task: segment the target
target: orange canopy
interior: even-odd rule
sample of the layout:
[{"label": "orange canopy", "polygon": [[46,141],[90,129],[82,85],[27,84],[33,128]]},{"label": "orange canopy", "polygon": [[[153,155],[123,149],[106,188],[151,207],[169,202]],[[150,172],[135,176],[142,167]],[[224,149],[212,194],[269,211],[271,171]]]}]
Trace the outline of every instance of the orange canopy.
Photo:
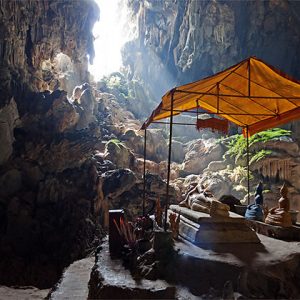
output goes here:
[{"label": "orange canopy", "polygon": [[244,135],[247,127],[249,135],[270,128],[289,122],[300,117],[300,82],[292,79],[287,75],[253,56],[225,70],[214,75],[195,82],[177,87],[169,91],[162,97],[162,101],[143,125],[142,129],[147,128],[152,122],[165,118],[170,117],[172,108],[171,103],[173,99],[173,115],[177,115],[182,112],[192,110],[198,107],[227,119],[235,124],[244,128]]}]

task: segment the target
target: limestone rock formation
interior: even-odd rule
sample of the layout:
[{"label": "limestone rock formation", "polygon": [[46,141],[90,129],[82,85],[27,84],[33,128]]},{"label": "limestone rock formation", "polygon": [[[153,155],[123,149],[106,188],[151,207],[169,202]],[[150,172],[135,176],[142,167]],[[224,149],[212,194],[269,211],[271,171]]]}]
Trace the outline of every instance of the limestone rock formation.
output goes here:
[{"label": "limestone rock formation", "polygon": [[189,146],[183,162],[182,169],[185,173],[190,174],[200,174],[208,166],[211,161],[219,161],[224,153],[221,145],[209,142],[202,140],[197,140],[192,142],[191,142]]},{"label": "limestone rock formation", "polygon": [[[171,1],[128,1],[132,14],[132,19],[135,23],[136,39],[125,46],[124,53],[124,63],[127,67],[130,77],[144,81],[150,79],[146,86],[158,98],[167,90],[179,83],[186,83],[215,73],[249,56],[254,55],[298,78],[300,74],[296,67],[299,61],[297,50],[300,33],[298,16],[300,9],[299,3],[292,1],[269,1],[265,2],[255,1],[195,1],[191,0],[175,2]],[[145,69],[141,67],[144,61],[152,61],[156,64],[149,63]],[[154,65],[158,70],[153,71]]]},{"label": "limestone rock formation", "polygon": [[135,167],[135,157],[131,150],[128,148],[121,142],[117,140],[110,140],[106,145],[105,149],[104,158],[111,161],[119,168],[129,168],[134,169]]},{"label": "limestone rock formation", "polygon": [[[141,125],[139,121],[134,117],[132,113],[123,109],[114,95],[106,93],[101,93],[99,100],[99,104],[98,108],[99,112],[103,113],[106,119],[107,126],[109,126],[109,130],[117,136],[124,133],[128,129],[140,129]],[[124,127],[126,123],[126,128]]]},{"label": "limestone rock formation", "polygon": [[43,76],[42,63],[47,60],[53,60],[57,54],[62,52],[71,58],[73,62],[81,65],[83,78],[81,80],[85,79],[87,67],[86,54],[89,54],[91,60],[94,58],[93,39],[91,31],[94,23],[97,19],[99,14],[99,10],[95,3],[83,0],[78,2],[70,1],[65,1],[62,6],[58,0],[50,3],[46,2],[26,1],[5,1],[1,2],[1,20],[2,34],[0,50],[1,64],[1,73],[5,80],[1,82],[1,89],[6,91],[4,95],[1,95],[1,104],[10,98],[7,96],[22,92],[14,90],[26,83],[33,88],[39,90],[44,90],[47,85],[43,80]]},{"label": "limestone rock formation", "polygon": [[9,102],[4,106],[0,109],[0,142],[1,140],[0,149],[0,165],[7,161],[10,156],[11,156],[13,149],[13,140],[14,142],[13,131],[14,127],[18,124],[19,118],[19,116],[16,103],[14,99],[15,98],[11,98]]},{"label": "limestone rock formation", "polygon": [[81,120],[80,107],[70,101],[65,91],[59,90],[59,74],[52,67],[59,54],[64,54],[77,71],[77,77],[69,86],[88,80],[87,65],[87,53],[92,61],[94,55],[92,29],[94,23],[99,16],[99,9],[94,1],[0,1],[0,75],[0,196],[0,256],[5,259],[0,260],[0,283],[11,285],[33,285],[39,287],[49,287],[57,281],[63,268],[73,260],[85,255],[99,235],[97,220],[94,214],[94,200],[96,196],[94,166],[94,162],[91,158],[96,144],[95,133],[91,127],[84,133],[75,129]]}]

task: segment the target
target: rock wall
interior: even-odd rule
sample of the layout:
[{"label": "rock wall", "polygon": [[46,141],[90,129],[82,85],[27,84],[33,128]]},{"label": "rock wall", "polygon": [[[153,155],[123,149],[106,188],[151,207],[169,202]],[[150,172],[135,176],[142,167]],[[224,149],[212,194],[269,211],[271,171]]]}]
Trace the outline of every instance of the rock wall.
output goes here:
[{"label": "rock wall", "polygon": [[[220,71],[250,56],[257,56],[295,78],[300,79],[298,47],[300,42],[300,2],[284,0],[252,1],[224,1],[220,0],[206,1],[189,0],[185,1],[157,1],[148,0],[144,1],[128,0],[127,4],[131,11],[131,18],[135,25],[134,29],[135,39],[127,43],[123,50],[123,61],[127,69],[128,77],[145,83],[144,87],[150,98],[155,99],[157,104],[164,93],[176,85],[182,84],[208,76]],[[298,192],[300,188],[296,176],[298,169],[298,158],[289,152],[280,151],[281,147],[286,147],[285,142],[278,142],[273,150],[280,153],[270,161],[262,159],[259,164],[252,166],[258,181],[259,176],[263,176],[266,183],[266,188],[273,191],[273,200],[269,202],[275,205],[278,197],[277,187],[285,180],[291,184],[290,192],[293,209],[299,209]],[[208,180],[215,179],[210,173],[220,173],[220,170],[227,170],[221,154],[201,147],[201,141],[197,141],[192,147],[186,149],[185,158],[181,167],[182,175],[204,173]],[[245,193],[243,185],[231,179],[230,173],[243,175],[240,169],[236,169],[218,175],[225,182],[224,178],[228,178],[224,187],[231,183],[238,184],[231,187],[236,190],[218,189],[232,194],[241,199]],[[292,138],[297,142],[293,145],[298,147],[300,138],[299,122],[295,121],[283,127],[292,130]],[[154,100],[147,108],[150,113],[155,106]],[[182,126],[181,136],[186,136],[186,128]],[[199,162],[198,156],[205,158]],[[217,176],[215,182],[221,182]]]},{"label": "rock wall", "polygon": [[82,65],[83,78],[88,75],[83,73],[87,71],[87,62],[86,55],[88,54],[92,62],[94,56],[93,39],[91,31],[94,23],[99,16],[99,12],[98,8],[94,2],[85,0],[75,1],[38,1],[34,0],[24,1],[6,1],[4,0],[0,2],[1,29],[0,54],[1,78],[1,88],[5,91],[1,98],[1,107],[10,98],[6,95],[11,95],[16,93],[15,85],[19,86],[20,90],[26,84],[35,89],[42,90],[46,88],[43,76],[42,67],[42,63],[46,60],[53,60],[57,54],[63,53],[70,57],[74,63]]},{"label": "rock wall", "polygon": [[59,75],[53,67],[58,54],[67,56],[76,71],[78,81],[71,84],[80,84],[88,79],[87,64],[87,53],[91,61],[94,55],[92,29],[94,22],[99,16],[99,10],[95,3],[87,0],[45,1],[30,0],[26,1],[14,0],[10,1],[2,0],[0,4],[0,141],[0,257],[0,283],[10,285],[32,285],[42,288],[49,287],[57,281],[63,268],[73,260],[83,256],[93,247],[93,241],[99,234],[93,203],[96,196],[95,183],[98,177],[91,157],[100,133],[91,124],[98,120],[92,115],[97,111],[97,104],[91,91],[87,89],[80,105],[73,103],[68,99],[65,91],[60,90]]},{"label": "rock wall", "polygon": [[[35,0],[23,1],[8,1],[2,0],[0,4],[0,27],[1,31],[0,48],[0,133],[6,143],[1,143],[2,163],[8,158],[12,150],[12,130],[16,124],[15,120],[18,119],[18,115],[25,113],[23,104],[24,98],[28,97],[32,91],[38,91],[53,90],[59,87],[58,74],[46,72],[45,62],[53,62],[58,54],[63,53],[71,59],[77,71],[78,79],[77,85],[88,80],[87,65],[87,53],[91,62],[94,56],[93,39],[91,31],[94,23],[100,14],[95,2],[86,0],[74,1],[39,1]],[[17,109],[13,106],[12,101],[17,104]],[[53,86],[53,80],[58,84]],[[7,110],[11,111],[8,116]],[[11,115],[13,109],[13,118]]]},{"label": "rock wall", "polygon": [[130,78],[134,78],[145,82],[144,86],[155,99],[157,103],[162,95],[176,85],[197,80],[222,70],[244,59],[250,55],[254,55],[277,67],[298,79],[300,78],[298,49],[300,39],[299,20],[300,4],[296,1],[278,0],[260,1],[223,1],[219,0],[207,1],[189,0],[185,1],[157,0],[140,1],[136,0],[128,0],[127,4],[132,11],[132,19],[135,23],[135,39],[127,44],[124,48],[123,58]]},{"label": "rock wall", "polygon": [[32,97],[23,99],[27,112],[20,119],[20,124],[13,131],[12,155],[0,168],[0,256],[6,258],[0,261],[0,283],[5,284],[11,284],[32,285],[44,288],[51,286],[57,281],[63,268],[75,259],[79,258],[86,254],[88,249],[92,249],[94,240],[98,238],[97,229],[97,219],[94,213],[94,200],[97,194],[96,189],[97,174],[92,157],[97,141],[97,134],[91,129],[77,130],[77,124],[84,116],[79,107],[70,103],[66,96],[66,92],[57,90],[52,93],[33,93]]}]

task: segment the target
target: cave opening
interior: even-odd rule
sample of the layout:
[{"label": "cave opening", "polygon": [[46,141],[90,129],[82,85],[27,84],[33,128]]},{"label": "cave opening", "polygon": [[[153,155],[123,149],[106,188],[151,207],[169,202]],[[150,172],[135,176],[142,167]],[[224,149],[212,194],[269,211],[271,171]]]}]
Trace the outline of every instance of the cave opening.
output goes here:
[{"label": "cave opening", "polygon": [[124,45],[129,39],[129,31],[130,23],[128,16],[127,6],[122,1],[116,0],[95,0],[100,9],[100,20],[94,24],[93,31],[94,39],[95,57],[92,65],[89,65],[89,72],[93,75],[95,80],[98,80],[116,71],[120,71],[122,64],[121,50]]}]

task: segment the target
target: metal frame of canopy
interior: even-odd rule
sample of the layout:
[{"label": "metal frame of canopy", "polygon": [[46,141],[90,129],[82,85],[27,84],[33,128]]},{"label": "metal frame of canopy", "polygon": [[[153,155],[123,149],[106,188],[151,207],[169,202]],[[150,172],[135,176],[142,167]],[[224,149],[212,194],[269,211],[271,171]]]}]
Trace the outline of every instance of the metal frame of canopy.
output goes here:
[{"label": "metal frame of canopy", "polygon": [[[196,124],[177,122],[173,122],[173,113],[170,117],[170,122],[154,121],[150,123],[157,124],[161,124],[170,125],[169,134],[168,152],[167,179],[166,201],[164,215],[164,230],[167,231],[167,212],[169,204],[169,192],[170,182],[171,160],[172,145],[173,129],[173,125],[194,126]],[[143,196],[142,211],[143,217],[145,214],[145,209],[146,187],[146,166],[147,144],[147,128],[144,128],[144,154],[143,177]],[[246,133],[247,131],[246,138],[247,160],[247,178],[248,200],[248,205],[250,201],[250,168],[249,163],[250,159],[249,154],[249,140],[248,127],[246,127]],[[197,114],[209,114],[209,112],[199,113]],[[194,113],[193,111],[189,111],[189,113]],[[181,112],[187,112],[186,110]],[[218,115],[216,112],[214,115]],[[172,108],[171,111],[172,113]]]},{"label": "metal frame of canopy", "polygon": [[[300,111],[298,106],[290,100],[300,100],[300,95],[294,96],[263,96],[251,95],[250,63],[251,57],[232,67],[236,71],[238,65],[239,66],[246,61],[248,61],[247,71],[248,75],[247,81],[248,85],[247,90],[247,95],[226,94],[220,93],[219,82],[215,82],[216,93],[211,93],[212,87],[207,92],[191,91],[174,88],[169,91],[165,96],[170,97],[170,109],[163,108],[163,101],[153,112],[149,119],[145,121],[141,129],[144,129],[144,169],[143,173],[144,179],[143,204],[143,215],[145,214],[146,180],[146,170],[147,128],[151,123],[166,124],[170,124],[169,134],[167,179],[166,196],[166,201],[164,215],[164,230],[167,230],[167,212],[169,204],[169,188],[170,182],[171,160],[173,125],[196,125],[193,124],[177,122],[173,122],[173,116],[184,112],[193,113],[200,113],[193,111],[196,108],[202,108],[209,114],[219,115],[226,119],[226,115],[231,118],[231,123],[233,118],[235,121],[237,116],[249,116],[266,118],[270,117],[270,128],[274,127],[275,120],[280,125],[287,122],[291,119],[296,119],[300,117]],[[238,113],[230,112],[227,113],[220,110],[220,97],[229,97],[234,98],[251,99],[256,103],[254,99],[259,99],[278,100],[283,99],[288,101],[295,105],[296,109],[295,108],[281,114],[281,115],[270,110],[271,114],[263,113],[250,113],[246,111],[236,112]],[[215,96],[217,101],[215,111],[205,108],[199,104],[200,99],[196,99],[196,102],[193,108],[183,110],[174,108],[174,97],[176,93],[204,96]],[[246,136],[247,158],[247,175],[248,197],[248,205],[250,201],[250,180],[249,157],[249,137],[251,133],[248,124],[236,124],[243,128],[243,132]],[[276,73],[293,82],[299,84],[299,82],[292,80],[285,74],[280,71],[276,70]],[[163,114],[162,111],[171,113],[169,115],[161,117],[155,120],[155,115]],[[170,122],[162,122],[158,120],[164,118],[170,118]],[[229,68],[215,75],[217,76],[229,70]],[[224,77],[227,78],[233,71]],[[273,67],[266,65],[270,68],[274,71]],[[291,116],[286,115],[291,111]],[[263,62],[259,60],[255,58],[256,61]],[[208,78],[214,78],[214,75]],[[263,130],[265,129],[261,129],[256,132]],[[283,115],[282,119],[279,117]],[[276,117],[274,122],[274,116]],[[264,118],[262,121],[265,122]]]}]

